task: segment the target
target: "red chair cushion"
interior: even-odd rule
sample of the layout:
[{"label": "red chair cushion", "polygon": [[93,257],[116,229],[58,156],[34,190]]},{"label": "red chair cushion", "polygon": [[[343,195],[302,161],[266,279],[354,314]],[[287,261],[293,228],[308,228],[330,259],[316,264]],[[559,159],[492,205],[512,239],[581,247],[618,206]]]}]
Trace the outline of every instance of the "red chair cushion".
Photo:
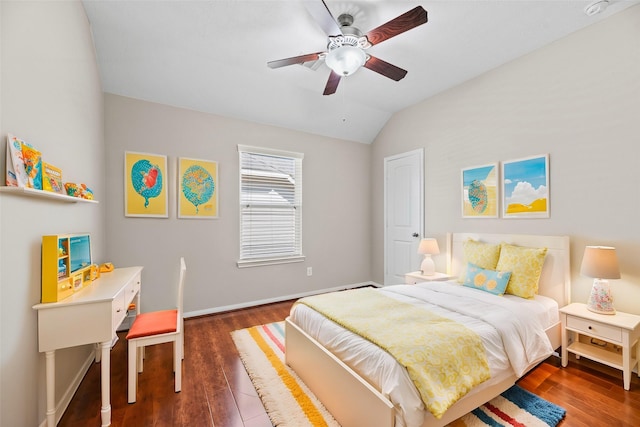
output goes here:
[{"label": "red chair cushion", "polygon": [[172,332],[176,332],[177,328],[177,310],[168,310],[160,311],[138,314],[125,339],[130,339],[162,334]]}]

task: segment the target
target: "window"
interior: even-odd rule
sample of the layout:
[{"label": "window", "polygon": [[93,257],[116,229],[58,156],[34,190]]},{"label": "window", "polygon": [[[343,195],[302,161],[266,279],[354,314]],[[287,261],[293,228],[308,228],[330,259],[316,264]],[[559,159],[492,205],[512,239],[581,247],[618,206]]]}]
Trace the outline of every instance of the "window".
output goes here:
[{"label": "window", "polygon": [[245,267],[303,261],[301,231],[302,203],[302,164],[303,154],[248,146],[238,145],[240,168],[240,257],[237,267]]}]

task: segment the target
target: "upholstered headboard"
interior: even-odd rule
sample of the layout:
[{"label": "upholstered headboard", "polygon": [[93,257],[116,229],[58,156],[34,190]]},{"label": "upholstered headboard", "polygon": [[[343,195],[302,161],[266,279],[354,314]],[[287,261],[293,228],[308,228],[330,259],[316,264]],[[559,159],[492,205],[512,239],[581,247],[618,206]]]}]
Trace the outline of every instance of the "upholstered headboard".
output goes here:
[{"label": "upholstered headboard", "polygon": [[547,253],[539,283],[539,294],[555,299],[561,307],[568,304],[570,300],[570,255],[569,250],[570,242],[568,236],[519,235],[513,234],[454,233],[447,233],[447,272],[452,275],[458,276],[465,264],[463,248],[463,243],[468,239],[489,243],[499,243],[503,242],[519,246],[540,248],[547,247]]}]

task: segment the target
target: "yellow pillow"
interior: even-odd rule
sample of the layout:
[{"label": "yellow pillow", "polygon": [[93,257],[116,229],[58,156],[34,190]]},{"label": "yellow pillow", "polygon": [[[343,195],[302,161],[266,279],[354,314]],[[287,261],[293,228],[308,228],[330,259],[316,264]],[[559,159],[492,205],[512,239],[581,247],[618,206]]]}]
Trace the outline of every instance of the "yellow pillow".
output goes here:
[{"label": "yellow pillow", "polygon": [[[474,264],[479,267],[484,269],[495,270],[499,259],[501,247],[499,244],[490,244],[468,239],[463,244],[463,248],[465,264],[470,263]],[[459,282],[462,283],[465,281],[466,273],[466,266],[460,275]]]},{"label": "yellow pillow", "polygon": [[501,247],[499,260],[495,269],[502,271],[511,271],[511,276],[505,293],[515,295],[524,298],[532,298],[538,291],[538,284],[547,251],[547,248],[538,248],[520,247],[504,243],[502,243]]}]

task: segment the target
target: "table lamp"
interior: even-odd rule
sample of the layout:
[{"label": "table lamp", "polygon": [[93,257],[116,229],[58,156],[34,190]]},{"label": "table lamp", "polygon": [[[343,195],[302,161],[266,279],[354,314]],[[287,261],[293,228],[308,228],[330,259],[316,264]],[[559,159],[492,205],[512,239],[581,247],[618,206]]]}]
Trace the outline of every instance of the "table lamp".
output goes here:
[{"label": "table lamp", "polygon": [[611,295],[608,279],[620,279],[620,274],[615,247],[595,246],[586,246],[585,249],[581,266],[581,274],[588,277],[594,278],[593,284],[587,307],[591,311],[602,314],[615,314],[615,310],[613,306],[613,299]]},{"label": "table lamp", "polygon": [[421,264],[421,271],[422,275],[430,276],[435,274],[435,265],[431,255],[439,254],[439,249],[438,244],[436,239],[432,238],[425,238],[421,240],[418,250],[418,253],[424,255],[424,258]]}]

